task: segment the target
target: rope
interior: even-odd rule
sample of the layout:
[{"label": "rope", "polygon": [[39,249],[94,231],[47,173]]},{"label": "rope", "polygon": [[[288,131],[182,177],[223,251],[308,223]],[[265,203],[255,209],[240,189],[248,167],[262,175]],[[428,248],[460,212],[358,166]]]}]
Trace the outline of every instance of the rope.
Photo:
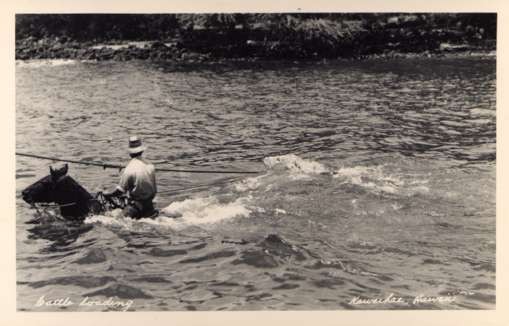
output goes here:
[{"label": "rope", "polygon": [[[39,155],[24,153],[16,152],[15,154],[19,156],[29,157],[34,158],[55,161],[62,162],[79,164],[93,166],[99,166],[104,168],[102,169],[110,168],[119,169],[119,170],[124,168],[124,166],[118,164],[114,164],[101,162],[96,162],[84,161],[68,159],[64,159]],[[217,170],[199,170],[177,169],[157,168],[156,171],[172,172],[195,173],[209,173],[232,174],[257,174],[262,173],[259,171],[233,171],[229,170],[225,171]]]},{"label": "rope", "polygon": [[[47,214],[48,210],[54,208],[58,208],[76,205],[75,201],[70,203],[64,204],[41,204],[43,203],[35,204],[36,203],[31,204],[31,207],[34,208],[39,216],[39,220],[44,216],[43,212]],[[64,221],[65,219],[57,214],[55,215],[51,215],[54,217],[58,220]],[[40,210],[41,208],[43,211],[42,213]]]},{"label": "rope", "polygon": [[72,206],[76,205],[76,202],[70,202],[72,203],[62,204],[44,204],[40,203],[35,206],[37,206],[47,208],[60,207],[58,208]]}]

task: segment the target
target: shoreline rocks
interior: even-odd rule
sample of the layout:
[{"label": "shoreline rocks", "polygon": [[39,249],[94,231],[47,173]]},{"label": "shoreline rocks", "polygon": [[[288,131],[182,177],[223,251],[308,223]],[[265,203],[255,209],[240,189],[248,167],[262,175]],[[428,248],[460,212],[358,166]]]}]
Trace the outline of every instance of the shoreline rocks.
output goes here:
[{"label": "shoreline rocks", "polygon": [[[286,59],[277,57],[251,56],[247,55],[241,56],[225,56],[219,57],[213,56],[209,53],[201,53],[190,51],[184,48],[177,42],[145,41],[124,41],[101,44],[89,42],[80,42],[63,38],[52,38],[36,39],[31,37],[16,41],[15,60],[52,59],[67,59],[104,61],[108,60],[117,61],[144,60],[186,62],[190,63],[197,62],[240,61],[275,60]],[[389,49],[385,49],[378,53],[373,53],[333,58],[323,58],[317,55],[310,58],[288,59],[294,61],[324,61],[336,59],[356,60],[375,59],[409,58],[422,57],[467,56],[483,56],[492,57],[496,55],[495,51],[490,46],[484,47],[477,47],[467,44],[452,44],[443,42],[433,51],[428,50],[411,52],[405,52]]]}]

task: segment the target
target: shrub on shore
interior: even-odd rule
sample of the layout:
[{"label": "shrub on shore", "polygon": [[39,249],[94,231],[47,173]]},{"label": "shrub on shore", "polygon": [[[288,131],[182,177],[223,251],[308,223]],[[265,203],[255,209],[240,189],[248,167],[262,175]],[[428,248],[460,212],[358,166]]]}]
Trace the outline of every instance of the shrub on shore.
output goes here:
[{"label": "shrub on shore", "polygon": [[[291,58],[299,59],[353,57],[391,52],[408,53],[454,51],[477,49],[494,49],[496,36],[496,14],[396,14],[392,13],[370,14],[291,14],[280,13],[276,14],[152,14],[143,15],[137,14],[120,15],[100,14],[16,14],[16,59],[43,58],[72,58],[105,60],[154,59],[178,59],[195,53],[201,58],[268,58],[272,59]],[[102,43],[121,43],[134,40],[155,41],[156,46],[139,47],[135,46],[113,50],[107,48],[103,50],[91,49],[91,45]]]}]

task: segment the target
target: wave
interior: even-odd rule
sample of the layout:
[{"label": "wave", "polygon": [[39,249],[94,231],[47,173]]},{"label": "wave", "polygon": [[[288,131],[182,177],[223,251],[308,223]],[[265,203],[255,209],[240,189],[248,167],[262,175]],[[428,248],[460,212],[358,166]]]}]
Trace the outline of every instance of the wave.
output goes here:
[{"label": "wave", "polygon": [[241,192],[239,193],[258,191],[262,189],[266,191],[271,189],[274,185],[282,182],[281,178],[288,178],[291,180],[307,179],[313,175],[328,173],[330,173],[328,168],[321,164],[315,161],[303,159],[295,154],[289,154],[287,155],[267,157],[263,159],[263,162],[267,168],[268,173],[254,177],[250,177],[236,182],[233,185],[234,192]]},{"label": "wave", "polygon": [[[366,166],[349,166],[342,167],[336,170],[332,167],[328,167],[316,161],[302,158],[294,154],[284,155],[265,158],[263,162],[272,172],[278,172],[289,173],[288,177],[293,180],[307,179],[316,175],[331,175],[334,179],[338,180],[342,183],[358,186],[370,192],[377,194],[407,195],[424,194],[430,191],[429,187],[427,186],[428,180],[424,179],[419,179],[418,176],[411,176],[412,180],[405,176],[399,176],[388,172],[386,165]],[[236,189],[240,191],[253,190],[260,187],[261,183],[261,177],[257,177],[244,180],[236,185]]]},{"label": "wave", "polygon": [[399,175],[384,164],[371,166],[346,166],[338,168],[334,167],[329,167],[319,162],[309,159],[304,159],[294,154],[266,157],[263,161],[268,169],[268,173],[260,176],[244,179],[234,184],[235,191],[240,192],[248,192],[256,196],[256,192],[273,190],[278,188],[277,185],[284,184],[286,179],[291,181],[306,180],[324,175],[332,177],[329,181],[359,187],[370,193],[378,194],[411,196],[421,194],[426,194],[430,192],[428,180],[418,175]]},{"label": "wave", "polygon": [[[115,225],[127,228],[135,227],[141,223],[167,226],[173,229],[180,229],[195,225],[215,224],[235,218],[244,218],[256,214],[265,214],[269,211],[274,215],[288,215],[287,206],[274,205],[273,198],[281,198],[290,187],[300,187],[292,183],[317,177],[323,178],[325,189],[334,188],[343,185],[352,185],[372,194],[381,195],[391,195],[407,197],[429,193],[428,180],[420,178],[414,175],[399,175],[391,172],[386,165],[342,167],[336,170],[328,167],[316,161],[302,158],[294,154],[268,157],[263,160],[268,169],[268,173],[254,177],[250,177],[234,183],[222,189],[220,195],[211,193],[192,198],[176,201],[161,209],[160,214],[157,218],[134,220],[127,218],[122,218],[121,212],[112,211],[105,215],[89,217],[85,222]],[[394,204],[394,210],[398,210],[402,206]],[[326,183],[331,183],[329,188]]]},{"label": "wave", "polygon": [[274,170],[286,170],[290,172],[290,176],[294,179],[298,179],[304,177],[315,174],[319,174],[330,173],[329,169],[328,169],[322,164],[312,160],[303,159],[298,156],[294,154],[287,154],[287,155],[268,157],[263,160],[263,162],[269,169]]},{"label": "wave", "polygon": [[406,181],[401,177],[388,174],[385,172],[383,164],[378,166],[366,166],[344,167],[337,170],[333,173],[333,178],[342,180],[342,182],[358,186],[376,194],[402,194],[411,195],[428,193],[431,189],[427,186],[428,180],[424,180],[414,179],[410,181]]},{"label": "wave", "polygon": [[247,178],[234,183],[234,187],[236,191],[240,192],[244,192],[257,189],[261,186],[261,182],[265,175],[261,175],[261,176]]},{"label": "wave", "polygon": [[162,210],[163,213],[172,216],[181,216],[187,223],[196,224],[215,223],[236,217],[248,217],[252,211],[247,206],[247,202],[249,201],[249,197],[241,197],[231,202],[225,203],[220,203],[216,196],[210,196],[205,198],[197,198],[174,202]]},{"label": "wave", "polygon": [[491,109],[483,108],[475,108],[470,111],[471,116],[472,115],[475,116],[492,117],[496,117],[496,111]]},{"label": "wave", "polygon": [[247,217],[251,214],[252,208],[247,206],[251,197],[241,197],[231,202],[221,203],[217,197],[213,196],[188,199],[174,202],[161,210],[160,215],[156,218],[143,218],[137,220],[123,217],[121,209],[117,209],[102,215],[96,215],[88,217],[84,223],[96,223],[131,229],[135,228],[141,224],[147,224],[165,226],[176,229],[181,229],[189,226],[196,225],[213,224],[234,218]]}]

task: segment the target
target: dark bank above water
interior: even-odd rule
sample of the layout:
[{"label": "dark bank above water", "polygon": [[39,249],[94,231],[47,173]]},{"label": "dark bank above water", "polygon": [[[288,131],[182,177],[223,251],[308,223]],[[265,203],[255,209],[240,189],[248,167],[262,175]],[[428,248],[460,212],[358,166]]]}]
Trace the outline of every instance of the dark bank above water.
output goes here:
[{"label": "dark bank above water", "polygon": [[216,14],[182,15],[16,15],[16,59],[55,59],[106,60],[126,61],[131,60],[210,61],[225,59],[275,59],[312,60],[346,58],[359,59],[371,57],[442,56],[452,53],[488,53],[496,49],[496,14],[400,14],[389,13],[385,14]]},{"label": "dark bank above water", "polygon": [[[93,45],[88,43],[70,42],[62,42],[58,39],[46,39],[35,41],[28,38],[18,45],[16,51],[16,60],[45,59],[70,59],[103,61],[110,60],[119,61],[142,60],[185,62],[215,62],[227,60],[246,60],[251,61],[258,60],[283,59],[278,57],[264,56],[222,57],[213,56],[209,53],[199,53],[180,48],[174,43],[163,43],[159,41],[133,42],[127,42],[120,44],[99,44]],[[486,48],[477,48],[466,45],[452,45],[444,42],[438,51],[410,52],[387,51],[374,54],[332,58],[336,59],[345,59],[396,58],[433,57],[481,56],[485,57],[494,56],[494,52]],[[294,58],[290,56],[285,59],[298,60],[323,60],[331,58],[316,57],[312,58]]]}]

